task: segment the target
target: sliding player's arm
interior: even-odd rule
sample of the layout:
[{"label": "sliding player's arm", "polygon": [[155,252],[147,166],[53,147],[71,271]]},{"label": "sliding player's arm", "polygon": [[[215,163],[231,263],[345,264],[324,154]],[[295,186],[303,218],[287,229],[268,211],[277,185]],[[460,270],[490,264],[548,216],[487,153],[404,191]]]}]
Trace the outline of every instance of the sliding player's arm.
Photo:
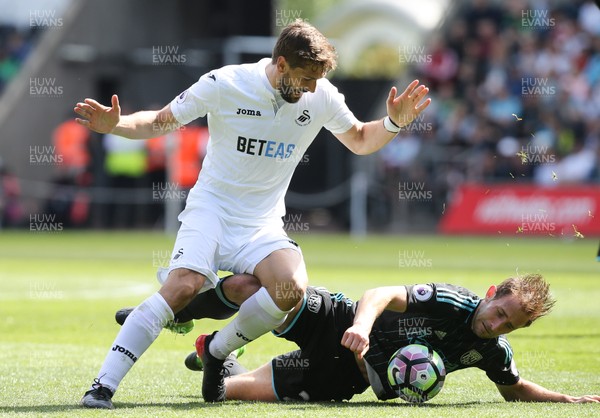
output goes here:
[{"label": "sliding player's arm", "polygon": [[600,396],[596,395],[572,396],[551,391],[539,385],[521,378],[515,385],[496,385],[500,393],[506,401],[543,402],[583,403],[594,402],[600,402]]},{"label": "sliding player's arm", "polygon": [[358,302],[358,306],[353,325],[346,330],[341,342],[343,346],[356,353],[360,359],[369,350],[369,335],[375,321],[385,309],[400,312],[404,312],[407,307],[407,291],[405,286],[394,286],[392,287],[381,287],[367,290]]},{"label": "sliding player's arm", "polygon": [[113,95],[111,101],[111,107],[105,106],[92,99],[85,99],[83,103],[77,103],[74,111],[82,117],[75,119],[78,123],[98,133],[110,133],[131,139],[147,139],[161,136],[178,129],[181,125],[175,118],[170,108],[170,104],[166,105],[163,109],[154,111],[142,111],[134,113],[130,115],[121,115],[121,110],[117,94]]}]

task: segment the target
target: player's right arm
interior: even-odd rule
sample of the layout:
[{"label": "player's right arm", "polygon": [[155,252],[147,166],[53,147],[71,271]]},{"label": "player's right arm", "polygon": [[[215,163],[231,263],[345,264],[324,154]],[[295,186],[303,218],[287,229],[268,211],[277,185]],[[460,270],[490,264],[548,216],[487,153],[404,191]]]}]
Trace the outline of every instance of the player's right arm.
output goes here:
[{"label": "player's right arm", "polygon": [[369,335],[375,321],[382,313],[385,309],[400,312],[405,312],[407,307],[408,301],[407,291],[405,286],[391,286],[371,289],[366,291],[359,301],[353,325],[346,330],[341,342],[343,346],[349,349],[357,354],[359,358],[362,358],[369,348]]},{"label": "player's right arm", "polygon": [[574,403],[596,403],[600,402],[600,395],[572,396],[549,390],[532,382],[521,378],[515,385],[496,385],[500,393],[506,401],[512,402],[516,401],[531,402],[551,402]]},{"label": "player's right arm", "polygon": [[111,107],[105,106],[92,99],[86,98],[83,103],[78,103],[73,110],[82,118],[75,118],[78,123],[98,133],[110,133],[131,139],[147,139],[162,136],[179,128],[182,125],[177,121],[172,112],[169,104],[162,109],[157,111],[142,111],[127,115],[121,115],[121,110],[117,94],[113,95],[111,101]]}]

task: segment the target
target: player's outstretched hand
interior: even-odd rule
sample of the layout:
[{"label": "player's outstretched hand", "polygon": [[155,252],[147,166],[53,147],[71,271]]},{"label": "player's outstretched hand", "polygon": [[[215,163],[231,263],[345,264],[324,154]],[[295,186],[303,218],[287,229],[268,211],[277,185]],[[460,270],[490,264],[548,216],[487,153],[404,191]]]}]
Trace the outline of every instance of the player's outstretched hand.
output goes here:
[{"label": "player's outstretched hand", "polygon": [[92,130],[99,133],[110,133],[117,125],[120,119],[121,109],[119,105],[118,95],[113,95],[111,101],[111,107],[105,106],[92,99],[86,98],[83,103],[78,103],[74,109],[75,112],[83,118],[76,118],[76,121],[80,124],[87,127]]},{"label": "player's outstretched hand", "polygon": [[424,110],[428,107],[431,102],[431,98],[424,99],[429,91],[429,88],[424,85],[419,85],[419,80],[413,80],[407,87],[402,94],[396,97],[397,91],[396,87],[391,88],[386,104],[388,115],[398,126],[403,127],[409,124]]},{"label": "player's outstretched hand", "polygon": [[583,395],[585,396],[573,397],[573,402],[576,403],[600,403],[600,396],[598,395]]},{"label": "player's outstretched hand", "polygon": [[358,325],[353,325],[346,330],[343,336],[341,343],[343,346],[356,353],[361,360],[367,352],[369,348],[369,331]]}]

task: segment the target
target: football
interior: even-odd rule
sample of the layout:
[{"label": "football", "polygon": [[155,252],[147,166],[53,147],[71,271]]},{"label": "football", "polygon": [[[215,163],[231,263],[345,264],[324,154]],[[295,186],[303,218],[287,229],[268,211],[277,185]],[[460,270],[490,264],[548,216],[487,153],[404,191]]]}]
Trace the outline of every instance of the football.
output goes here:
[{"label": "football", "polygon": [[440,356],[434,351],[428,347],[418,344],[412,344],[399,349],[391,358],[387,369],[388,382],[401,399],[413,403],[421,403],[431,399],[439,393],[443,386],[446,374],[445,366]]}]

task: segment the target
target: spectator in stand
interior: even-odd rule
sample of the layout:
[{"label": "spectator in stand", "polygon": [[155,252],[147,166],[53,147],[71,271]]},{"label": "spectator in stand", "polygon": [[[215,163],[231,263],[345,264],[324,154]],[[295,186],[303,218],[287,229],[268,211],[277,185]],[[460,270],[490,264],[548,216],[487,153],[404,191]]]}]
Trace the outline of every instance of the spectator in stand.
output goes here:
[{"label": "spectator in stand", "polygon": [[581,5],[578,15],[578,22],[581,28],[593,36],[600,37],[600,8],[592,1],[587,1]]},{"label": "spectator in stand", "polygon": [[0,95],[6,86],[16,75],[32,48],[31,38],[31,34],[26,34],[18,31],[16,27],[9,25],[0,25]]},{"label": "spectator in stand", "polygon": [[63,122],[54,130],[52,138],[57,164],[58,175],[53,180],[53,188],[45,207],[45,212],[56,215],[57,222],[69,228],[86,226],[89,219],[91,201],[87,187],[91,184],[92,178],[90,170],[91,156],[88,148],[89,142],[89,131],[70,118]]},{"label": "spectator in stand", "polygon": [[429,47],[428,57],[431,59],[421,65],[420,71],[427,79],[427,83],[431,85],[433,91],[440,85],[455,78],[458,70],[458,57],[455,51],[448,47],[442,36],[435,36]]},{"label": "spectator in stand", "polygon": [[0,157],[0,228],[20,226],[23,221],[24,212],[20,202],[20,187],[18,179],[13,175],[10,172],[4,164],[2,159]]},{"label": "spectator in stand", "polygon": [[109,187],[118,190],[112,196],[112,201],[109,207],[108,224],[113,228],[132,228],[140,225],[141,217],[136,213],[138,207],[132,199],[132,195],[129,191],[141,187],[142,178],[146,170],[146,156],[145,145],[143,141],[131,141],[125,138],[112,134],[105,134],[102,143],[106,149],[105,168],[106,172],[109,177]]},{"label": "spectator in stand", "polygon": [[[600,124],[600,11],[595,3],[588,0],[569,1],[511,0],[501,2],[490,0],[476,0],[465,3],[452,18],[447,19],[447,27],[440,35],[445,44],[443,57],[457,56],[456,71],[434,89],[434,103],[429,112],[438,125],[435,141],[412,163],[428,169],[428,182],[447,185],[446,195],[451,195],[454,189],[465,181],[511,182],[526,181],[552,185],[568,182],[588,182],[599,176]],[[537,144],[538,157],[524,165],[518,156],[509,154],[526,148],[531,143]],[[417,131],[410,141],[418,141],[423,150],[425,136],[431,133]],[[426,66],[416,69],[431,77],[432,73]],[[540,18],[523,22],[524,13]],[[430,65],[453,61],[441,59]]]}]

